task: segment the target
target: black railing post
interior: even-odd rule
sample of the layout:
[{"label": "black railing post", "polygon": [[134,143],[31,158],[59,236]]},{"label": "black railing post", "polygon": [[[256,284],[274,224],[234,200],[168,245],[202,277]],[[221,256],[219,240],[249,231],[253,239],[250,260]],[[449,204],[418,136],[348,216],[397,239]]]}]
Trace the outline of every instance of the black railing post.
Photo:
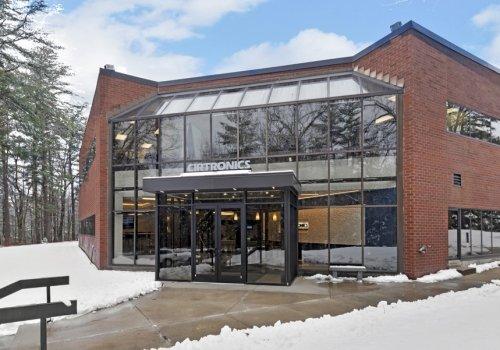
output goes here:
[{"label": "black railing post", "polygon": [[47,303],[50,303],[51,301],[51,295],[50,286],[48,286],[46,287],[47,293]]},{"label": "black railing post", "polygon": [[47,323],[45,318],[41,318],[40,321],[40,349],[42,350],[46,350],[47,348]]}]

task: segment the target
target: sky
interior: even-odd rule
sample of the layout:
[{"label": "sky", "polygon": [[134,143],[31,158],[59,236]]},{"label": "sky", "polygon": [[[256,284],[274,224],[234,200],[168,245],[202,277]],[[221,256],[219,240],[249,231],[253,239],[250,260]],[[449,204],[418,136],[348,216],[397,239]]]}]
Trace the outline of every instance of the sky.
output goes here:
[{"label": "sky", "polygon": [[390,25],[398,21],[405,22],[413,20],[448,40],[500,68],[500,0],[369,0],[357,1],[335,0],[99,0],[47,0],[52,9],[39,20],[53,39],[65,48],[61,54],[61,60],[72,68],[73,74],[70,81],[76,93],[90,103],[93,95],[99,68],[112,63],[117,71],[159,81],[210,74],[349,56],[388,34]]}]

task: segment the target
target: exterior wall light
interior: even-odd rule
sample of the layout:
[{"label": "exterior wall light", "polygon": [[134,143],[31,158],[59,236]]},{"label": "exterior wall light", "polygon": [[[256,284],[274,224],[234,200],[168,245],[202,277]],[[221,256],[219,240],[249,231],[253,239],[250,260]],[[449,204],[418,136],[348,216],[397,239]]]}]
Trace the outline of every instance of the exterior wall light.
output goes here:
[{"label": "exterior wall light", "polygon": [[418,250],[419,253],[423,255],[425,255],[427,253],[428,247],[427,245],[423,244],[423,246],[422,244]]}]

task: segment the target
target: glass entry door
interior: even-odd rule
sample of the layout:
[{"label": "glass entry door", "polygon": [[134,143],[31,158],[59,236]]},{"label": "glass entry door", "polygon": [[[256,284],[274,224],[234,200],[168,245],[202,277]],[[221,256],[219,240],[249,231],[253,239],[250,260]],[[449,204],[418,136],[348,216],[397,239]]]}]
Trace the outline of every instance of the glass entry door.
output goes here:
[{"label": "glass entry door", "polygon": [[194,280],[199,281],[224,282],[243,282],[243,266],[241,257],[242,231],[242,207],[234,204],[210,204],[208,205],[199,205],[195,206],[195,253],[196,261],[194,269]]}]

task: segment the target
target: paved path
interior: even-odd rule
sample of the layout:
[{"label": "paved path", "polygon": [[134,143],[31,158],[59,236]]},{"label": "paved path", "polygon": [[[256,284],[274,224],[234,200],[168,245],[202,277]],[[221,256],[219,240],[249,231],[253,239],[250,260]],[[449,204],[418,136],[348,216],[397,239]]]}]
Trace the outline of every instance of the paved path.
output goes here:
[{"label": "paved path", "polygon": [[[139,349],[163,346],[170,346],[186,338],[196,339],[209,334],[217,334],[224,325],[240,329],[256,326],[271,325],[279,320],[283,322],[319,317],[325,314],[338,315],[357,309],[377,304],[381,301],[394,302],[398,300],[411,301],[422,299],[452,290],[457,291],[479,286],[494,279],[500,279],[500,268],[468,276],[453,280],[430,284],[419,283],[379,284],[348,282],[337,284],[317,284],[299,277],[291,287],[210,284],[200,283],[167,283],[161,290],[111,308],[74,318],[51,323],[48,328],[49,349]],[[16,337],[0,337],[0,349],[38,349],[38,325],[21,326]]]}]

